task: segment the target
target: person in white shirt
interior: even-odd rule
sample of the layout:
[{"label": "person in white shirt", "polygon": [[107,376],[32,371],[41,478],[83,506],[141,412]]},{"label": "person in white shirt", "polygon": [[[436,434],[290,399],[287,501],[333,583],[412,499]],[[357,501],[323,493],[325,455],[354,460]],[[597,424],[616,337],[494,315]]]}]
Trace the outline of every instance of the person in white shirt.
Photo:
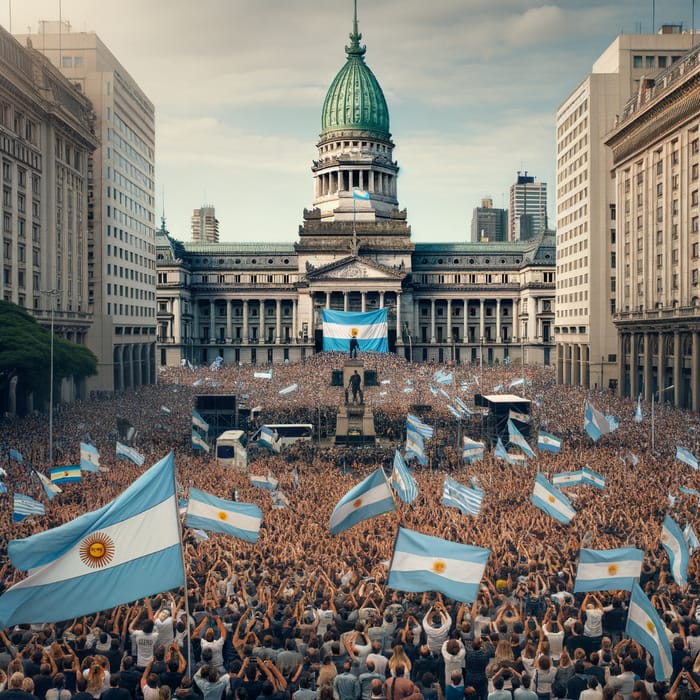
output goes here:
[{"label": "person in white shirt", "polygon": [[427,643],[431,653],[438,654],[441,652],[442,646],[447,639],[452,623],[451,617],[442,603],[437,600],[429,609],[423,619],[422,626],[426,635]]}]

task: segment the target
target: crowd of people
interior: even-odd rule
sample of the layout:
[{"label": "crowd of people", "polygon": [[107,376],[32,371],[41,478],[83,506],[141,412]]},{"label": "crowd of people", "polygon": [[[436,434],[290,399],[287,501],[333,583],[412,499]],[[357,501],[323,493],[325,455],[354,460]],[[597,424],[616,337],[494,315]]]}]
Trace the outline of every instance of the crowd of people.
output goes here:
[{"label": "crowd of people", "polygon": [[[115,454],[118,417],[125,418],[137,429],[134,444],[150,465],[174,449],[178,483],[186,493],[190,485],[224,498],[258,504],[264,514],[257,544],[211,533],[205,541],[186,528],[182,529],[188,586],[80,619],[14,627],[0,633],[0,700],[167,700],[174,696],[188,700],[380,700],[549,700],[554,697],[587,700],[684,700],[700,692],[700,617],[697,556],[691,556],[686,587],[675,584],[659,536],[666,511],[681,525],[697,523],[700,475],[674,458],[677,443],[698,454],[698,416],[666,405],[656,406],[654,450],[648,405],[641,422],[634,422],[635,403],[609,392],[556,385],[551,367],[530,367],[523,368],[501,364],[495,366],[411,364],[394,355],[361,354],[365,368],[376,371],[378,386],[363,386],[365,407],[373,412],[378,442],[368,447],[334,447],[331,440],[300,443],[278,453],[249,449],[249,473],[275,475],[289,505],[281,508],[271,492],[253,486],[247,474],[218,466],[214,454],[191,450],[191,410],[197,393],[234,393],[247,407],[260,406],[259,423],[313,423],[317,437],[332,435],[345,387],[331,386],[332,371],[343,367],[343,355],[325,352],[300,363],[273,367],[270,379],[257,367],[161,368],[157,385],[111,397],[65,405],[53,415],[54,464],[78,464],[80,441],[96,445],[104,472],[86,474],[49,502],[32,471],[48,472],[47,416],[6,417],[0,422],[1,464],[8,493],[0,495],[0,592],[23,578],[8,559],[6,542],[60,525],[113,499],[144,471]],[[664,618],[673,650],[673,676],[656,683],[649,653],[624,635],[628,593],[573,594],[579,548],[609,549],[629,545],[645,551],[640,584]],[[434,593],[405,593],[385,585],[398,525],[449,540],[488,548],[491,552],[477,600],[467,604]],[[539,452],[522,467],[499,460],[487,449],[483,460],[466,465],[461,456],[460,436],[481,439],[480,414],[458,421],[447,407],[457,397],[473,408],[473,395],[513,384],[515,393],[532,400],[531,435],[541,428],[562,438],[561,453]],[[381,465],[390,473],[395,448],[402,451],[407,413],[415,412],[436,431],[426,443],[428,465],[409,462],[418,485],[417,500],[332,537],[327,524],[334,506],[357,483]],[[586,466],[607,478],[605,490],[582,486],[566,490],[577,512],[570,524],[561,525],[529,502],[536,472],[549,476]],[[479,516],[468,516],[441,504],[444,474],[466,485],[475,476],[485,493]],[[594,443],[582,428],[585,399],[619,420],[619,429]],[[46,515],[12,522],[12,493],[27,494],[45,503]],[[437,384],[433,375],[439,370],[452,374],[451,384]],[[22,455],[23,462],[10,458],[10,449]]]}]

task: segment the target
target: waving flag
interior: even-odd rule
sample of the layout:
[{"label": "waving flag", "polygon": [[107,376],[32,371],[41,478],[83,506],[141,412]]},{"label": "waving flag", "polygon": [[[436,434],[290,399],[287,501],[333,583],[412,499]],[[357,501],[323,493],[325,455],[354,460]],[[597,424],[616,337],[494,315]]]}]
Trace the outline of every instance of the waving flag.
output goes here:
[{"label": "waving flag", "polygon": [[462,456],[464,461],[469,464],[475,461],[483,459],[484,455],[484,444],[480,442],[474,441],[465,436],[463,438],[463,445]]},{"label": "waving flag", "polygon": [[644,552],[639,549],[627,547],[623,548],[607,550],[580,549],[578,566],[574,589],[574,593],[581,592],[620,590],[631,590],[633,584],[640,575],[644,556]]},{"label": "waving flag", "polygon": [[322,309],[323,331],[323,352],[333,351],[348,352],[351,338],[355,338],[358,342],[360,350],[364,352],[376,352],[385,353],[389,352],[388,343],[388,308],[382,308],[375,311],[365,312],[353,312],[337,311],[326,309]]},{"label": "waving flag", "polygon": [[405,453],[406,459],[415,458],[424,466],[427,464],[427,459],[425,453],[423,437],[412,424],[407,423],[406,430],[406,444]]},{"label": "waving flag", "polygon": [[595,472],[586,465],[581,471],[582,477],[582,482],[600,489],[604,489],[606,485],[606,478]]},{"label": "waving flag", "polygon": [[192,425],[198,428],[206,433],[209,429],[209,425],[201,416],[197,410],[192,409],[191,415],[192,419]]},{"label": "waving flag", "polygon": [[191,436],[191,443],[192,449],[198,450],[202,450],[208,453],[210,451],[210,447],[203,437],[199,434],[197,430],[193,429]]},{"label": "waving flag", "polygon": [[101,508],[58,527],[23,539],[11,541],[8,546],[9,557],[16,568],[33,572],[0,596],[0,629],[17,624],[53,622],[91,614],[160,592],[185,585],[175,487],[173,456],[171,452],[146,472],[114,500]]},{"label": "waving flag", "polygon": [[687,523],[683,531],[683,535],[685,540],[688,547],[689,553],[691,554],[700,547],[700,542],[697,537],[690,523]]},{"label": "waving flag", "polygon": [[49,471],[49,475],[52,482],[56,484],[75,482],[80,482],[82,477],[81,470],[79,465],[72,466],[67,466],[51,468]]},{"label": "waving flag", "polygon": [[448,410],[457,420],[461,420],[463,416],[462,415],[458,410],[448,403],[446,406]]},{"label": "waving flag", "polygon": [[559,473],[552,476],[551,483],[558,487],[566,487],[575,486],[581,484],[583,480],[583,475],[582,470],[577,470],[575,471]]},{"label": "waving flag", "polygon": [[278,391],[279,396],[280,395],[287,395],[294,392],[298,390],[299,386],[296,382]]},{"label": "waving flag", "polygon": [[597,441],[601,436],[608,434],[614,430],[617,426],[613,427],[606,416],[593,407],[587,400],[584,413],[584,429],[593,441]]},{"label": "waving flag", "polygon": [[549,433],[542,430],[538,430],[537,447],[539,451],[549,451],[555,453],[559,453],[561,448],[562,440],[559,438]]},{"label": "waving flag", "polygon": [[436,379],[437,383],[443,385],[452,385],[453,381],[453,376],[452,372],[447,374],[441,375],[440,377]]},{"label": "waving flag", "polygon": [[45,509],[44,505],[28,496],[17,493],[13,494],[13,508],[12,521],[19,522],[28,517],[45,514]]},{"label": "waving flag", "polygon": [[529,414],[513,410],[514,409],[509,409],[509,419],[525,424],[530,424],[530,416]]},{"label": "waving flag", "polygon": [[46,494],[50,501],[54,498],[57,493],[62,493],[62,489],[43,474],[40,472],[36,471],[34,472],[39,479]]},{"label": "waving flag", "polygon": [[14,459],[16,461],[20,463],[23,463],[24,459],[21,453],[20,453],[16,450],[10,447],[9,452],[10,459]]},{"label": "waving flag", "polygon": [[677,445],[675,459],[682,462],[691,467],[695,470],[698,470],[698,461],[690,451],[686,449],[679,445]]},{"label": "waving flag", "polygon": [[355,187],[354,187],[352,191],[353,199],[362,200],[370,200],[370,194],[368,191]]},{"label": "waving flag", "polygon": [[279,482],[277,478],[270,474],[266,476],[262,475],[256,475],[250,474],[249,479],[252,485],[258,488],[262,488],[271,491],[277,489]]},{"label": "waving flag", "polygon": [[547,480],[541,473],[537,473],[535,479],[533,490],[531,497],[531,502],[546,513],[563,524],[569,523],[576,513],[568,499],[557,488],[550,484]]},{"label": "waving flag", "polygon": [[406,592],[438,591],[455,600],[470,603],[476,600],[490,553],[488,549],[457,543],[431,536],[421,534],[399,526],[387,582],[387,586]]},{"label": "waving flag", "polygon": [[638,399],[634,416],[634,422],[638,423],[642,423],[643,419],[641,404],[641,394],[638,398]]},{"label": "waving flag", "polygon": [[413,427],[423,438],[428,439],[432,438],[434,430],[432,426],[425,424],[421,419],[414,415],[409,413],[407,416],[407,426],[409,425]]},{"label": "waving flag", "polygon": [[254,378],[257,378],[271,380],[272,378],[272,368],[270,368],[266,371],[260,371],[254,372]]},{"label": "waving flag", "polygon": [[473,415],[473,411],[465,404],[461,398],[455,396],[454,400],[458,407],[465,415],[469,416]]},{"label": "waving flag", "polygon": [[273,452],[278,453],[281,451],[281,441],[276,431],[272,428],[264,424],[257,433],[257,445],[268,449]]},{"label": "waving flag", "polygon": [[652,656],[654,660],[654,670],[657,681],[662,681],[670,679],[673,669],[672,657],[667,632],[657,612],[637,582],[632,587],[626,630],[626,634],[644,647]]},{"label": "waving flag", "polygon": [[128,459],[139,467],[143,465],[145,461],[145,457],[134,448],[117,441],[115,451],[118,458]]},{"label": "waving flag", "polygon": [[233,536],[253,543],[257,542],[262,518],[262,512],[258,506],[252,504],[229,501],[190,486],[185,526]]},{"label": "waving flag", "polygon": [[666,513],[662,526],[661,535],[661,543],[669,558],[670,568],[675,581],[680,586],[685,586],[687,582],[687,571],[690,554],[689,548],[683,533],[677,523]]},{"label": "waving flag", "polygon": [[494,386],[492,391],[498,393],[504,391],[505,388],[503,384],[499,384],[495,386]]},{"label": "waving flag", "polygon": [[89,472],[96,472],[100,471],[99,466],[100,456],[96,447],[88,443],[80,442],[80,466],[81,470]]},{"label": "waving flag", "polygon": [[390,488],[383,470],[379,468],[371,475],[351,489],[338,503],[333,510],[330,520],[330,532],[335,535],[353,526],[359,522],[396,509],[396,506]]},{"label": "waving flag", "polygon": [[509,442],[520,448],[528,457],[533,458],[535,457],[535,453],[527,442],[524,437],[516,427],[512,420],[509,417],[507,424],[509,435]]},{"label": "waving flag", "polygon": [[519,378],[511,381],[509,385],[509,389],[520,386],[524,386],[525,383],[524,378]]},{"label": "waving flag", "polygon": [[437,387],[433,386],[434,385],[429,385],[429,388],[434,397],[438,395],[438,391]]},{"label": "waving flag", "polygon": [[497,441],[497,445],[494,449],[493,455],[495,458],[505,460],[507,463],[512,465],[521,464],[521,462],[517,459],[515,455],[510,454],[503,445],[500,436]]},{"label": "waving flag", "polygon": [[393,469],[390,481],[394,490],[398,495],[401,501],[408,504],[413,503],[418,493],[417,483],[409,471],[400,453],[396,449],[394,458]]},{"label": "waving flag", "polygon": [[443,486],[442,504],[449,507],[455,507],[459,509],[462,514],[471,515],[479,515],[481,508],[484,493],[481,489],[468,487],[463,485],[446,475]]}]

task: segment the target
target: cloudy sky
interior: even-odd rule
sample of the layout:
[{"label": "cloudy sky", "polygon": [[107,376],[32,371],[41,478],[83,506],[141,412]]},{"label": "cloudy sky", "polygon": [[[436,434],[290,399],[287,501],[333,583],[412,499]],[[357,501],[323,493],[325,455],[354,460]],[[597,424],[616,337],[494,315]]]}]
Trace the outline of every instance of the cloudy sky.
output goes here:
[{"label": "cloudy sky", "polygon": [[[0,24],[16,33],[37,30],[39,20],[64,17],[75,31],[96,31],[157,107],[157,211],[165,211],[169,230],[177,239],[188,240],[191,211],[205,202],[215,205],[222,241],[295,241],[304,208],[312,205],[313,185],[310,169],[320,128],[321,109],[327,88],[345,60],[344,50],[352,24],[353,0],[61,0],[4,0],[0,8]],[[467,240],[473,209],[483,197],[492,196],[495,206],[507,207],[507,192],[521,169],[548,184],[551,225],[554,221],[554,120],[557,107],[589,72],[594,61],[619,33],[649,33],[653,25],[677,23],[692,27],[692,0],[463,0],[358,0],[359,25],[367,48],[366,59],[387,97],[400,172],[398,186],[399,205],[407,210],[415,242]]]}]

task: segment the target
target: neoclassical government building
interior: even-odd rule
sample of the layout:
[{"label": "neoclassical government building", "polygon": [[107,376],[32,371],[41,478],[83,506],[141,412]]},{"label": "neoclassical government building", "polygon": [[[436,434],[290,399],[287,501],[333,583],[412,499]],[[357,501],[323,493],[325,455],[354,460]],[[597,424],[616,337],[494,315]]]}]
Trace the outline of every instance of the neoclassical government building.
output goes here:
[{"label": "neoclassical government building", "polygon": [[[297,238],[287,244],[182,242],[174,239],[163,224],[157,234],[157,333],[159,365],[179,365],[184,359],[196,364],[209,364],[221,355],[225,363],[273,364],[299,361],[322,349],[321,309],[360,311],[388,308],[390,350],[414,361],[493,363],[509,358],[516,362],[549,364],[554,362],[555,235],[545,230],[530,241],[497,243],[466,242],[460,243],[414,243],[406,210],[399,207],[398,174],[386,100],[377,79],[367,64],[355,13],[345,62],[329,86],[322,108],[318,155],[311,165],[313,188],[312,208],[304,210]],[[354,188],[369,192],[369,199],[353,198]]]}]

